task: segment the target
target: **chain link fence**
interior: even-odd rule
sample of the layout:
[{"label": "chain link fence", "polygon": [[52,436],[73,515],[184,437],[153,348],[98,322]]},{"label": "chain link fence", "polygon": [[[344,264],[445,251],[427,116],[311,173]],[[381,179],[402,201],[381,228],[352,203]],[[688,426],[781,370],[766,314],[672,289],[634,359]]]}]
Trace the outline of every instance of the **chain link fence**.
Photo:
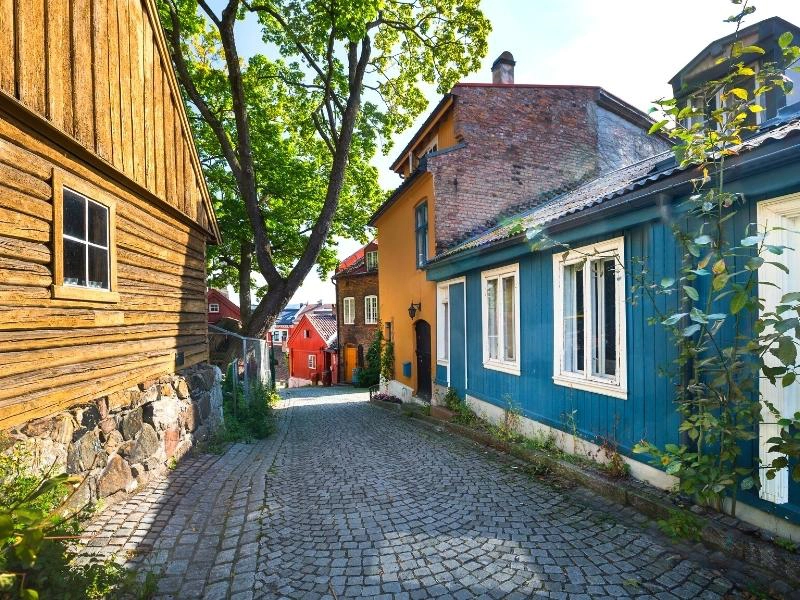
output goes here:
[{"label": "chain link fence", "polygon": [[226,386],[230,386],[235,396],[237,388],[241,387],[244,398],[251,399],[251,391],[259,387],[270,389],[275,381],[274,372],[273,348],[263,339],[243,336],[239,334],[214,325],[209,325],[209,342],[210,362],[220,367],[225,376]]}]

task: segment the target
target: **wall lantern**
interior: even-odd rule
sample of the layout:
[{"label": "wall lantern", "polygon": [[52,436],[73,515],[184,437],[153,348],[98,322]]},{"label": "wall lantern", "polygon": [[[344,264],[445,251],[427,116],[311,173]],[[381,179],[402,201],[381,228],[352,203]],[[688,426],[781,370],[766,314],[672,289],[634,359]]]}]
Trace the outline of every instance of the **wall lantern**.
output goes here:
[{"label": "wall lantern", "polygon": [[412,320],[414,319],[417,312],[418,311],[422,312],[421,311],[421,302],[416,304],[412,302],[408,309],[408,313],[409,315]]}]

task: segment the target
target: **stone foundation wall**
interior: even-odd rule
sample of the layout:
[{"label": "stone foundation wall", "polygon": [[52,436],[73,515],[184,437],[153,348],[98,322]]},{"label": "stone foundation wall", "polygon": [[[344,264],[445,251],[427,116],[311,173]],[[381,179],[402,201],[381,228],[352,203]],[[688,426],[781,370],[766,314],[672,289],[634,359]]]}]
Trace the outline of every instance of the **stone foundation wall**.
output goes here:
[{"label": "stone foundation wall", "polygon": [[98,399],[89,404],[76,407],[49,417],[31,421],[6,433],[10,439],[23,446],[32,461],[31,468],[40,472],[77,474],[86,477],[71,502],[76,508],[100,499],[112,502],[145,485],[151,477],[163,474],[173,460],[177,461],[190,450],[197,441],[205,440],[222,422],[222,406],[221,371],[216,367],[202,363],[175,375],[161,377]]}]

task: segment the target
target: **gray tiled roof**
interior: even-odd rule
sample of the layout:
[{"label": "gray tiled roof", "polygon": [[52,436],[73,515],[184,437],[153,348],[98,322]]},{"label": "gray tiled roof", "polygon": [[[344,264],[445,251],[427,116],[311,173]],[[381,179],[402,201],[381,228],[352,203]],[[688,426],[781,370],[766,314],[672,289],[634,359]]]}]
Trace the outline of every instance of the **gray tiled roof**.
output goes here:
[{"label": "gray tiled roof", "polygon": [[[542,228],[570,215],[603,203],[611,199],[667,177],[682,170],[675,162],[671,152],[667,151],[617,170],[581,185],[576,188],[517,215],[508,217],[501,223],[437,255],[431,262],[435,262],[468,250],[494,244],[533,228]],[[800,120],[796,116],[785,122],[771,126],[743,143],[739,151],[747,151],[755,148],[770,140],[779,140],[789,135],[800,132]]]}]

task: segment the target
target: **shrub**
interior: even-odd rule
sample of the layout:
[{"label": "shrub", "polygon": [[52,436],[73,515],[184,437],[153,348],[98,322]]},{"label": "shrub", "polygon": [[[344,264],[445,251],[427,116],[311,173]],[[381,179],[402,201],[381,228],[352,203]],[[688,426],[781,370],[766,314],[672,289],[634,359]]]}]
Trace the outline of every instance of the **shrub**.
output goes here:
[{"label": "shrub", "polygon": [[280,397],[274,389],[267,388],[256,382],[251,389],[249,399],[244,398],[242,387],[237,387],[235,395],[229,385],[223,386],[223,405],[224,423],[204,446],[204,450],[219,454],[223,453],[228,444],[243,441],[249,443],[257,439],[264,439],[275,431],[275,422],[273,410]]}]

